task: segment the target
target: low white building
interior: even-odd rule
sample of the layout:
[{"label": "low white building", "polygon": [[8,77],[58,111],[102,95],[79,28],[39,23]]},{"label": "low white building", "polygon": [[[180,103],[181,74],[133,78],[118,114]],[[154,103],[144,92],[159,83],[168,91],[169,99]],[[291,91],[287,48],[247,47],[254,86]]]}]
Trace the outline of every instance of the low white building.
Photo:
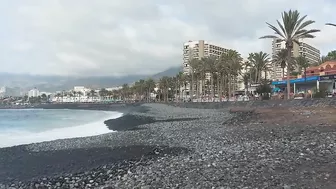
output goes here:
[{"label": "low white building", "polygon": [[116,87],[106,88],[107,91],[111,91],[118,90],[122,89],[122,86],[120,86]]},{"label": "low white building", "polygon": [[35,89],[30,89],[32,90],[28,91],[28,97],[36,97],[40,96],[40,93],[38,89],[37,88],[33,88]]},{"label": "low white building", "polygon": [[73,90],[73,91],[77,92],[81,92],[83,96],[88,96],[88,93],[92,90],[83,86],[75,86]]}]

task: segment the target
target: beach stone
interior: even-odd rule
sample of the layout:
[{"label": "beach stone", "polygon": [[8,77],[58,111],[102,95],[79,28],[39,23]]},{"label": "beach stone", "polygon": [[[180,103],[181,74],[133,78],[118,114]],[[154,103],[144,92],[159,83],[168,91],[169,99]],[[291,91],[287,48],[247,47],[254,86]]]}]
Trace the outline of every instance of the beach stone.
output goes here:
[{"label": "beach stone", "polygon": [[[20,152],[19,148],[8,152],[20,154],[22,160],[26,160],[24,154],[28,152],[41,159],[35,165],[40,165],[49,155],[58,161],[48,163],[51,167],[44,166],[45,174],[40,176],[39,184],[45,177],[53,188],[59,187],[55,183],[61,183],[60,188],[74,187],[79,188],[241,188],[284,188],[288,186],[292,188],[323,188],[323,186],[333,186],[336,182],[334,178],[336,132],[332,126],[327,127],[314,124],[306,125],[304,121],[294,121],[303,116],[297,108],[291,108],[287,102],[283,102],[282,106],[289,114],[282,113],[274,117],[268,112],[258,113],[258,107],[267,107],[272,102],[264,102],[258,105],[257,102],[248,102],[247,104],[235,103],[236,107],[246,106],[257,110],[253,112],[231,112],[221,104],[221,109],[203,109],[173,107],[162,104],[144,104],[148,108],[146,112],[128,112],[139,117],[153,117],[154,123],[138,125],[136,130],[113,132],[98,136],[74,139],[68,139],[29,145],[25,146]],[[316,118],[319,114],[314,111],[309,110],[309,119]],[[52,176],[57,166],[59,177]],[[5,160],[0,159],[0,168],[6,168],[1,164]],[[309,102],[311,107],[313,103],[319,108],[318,103]],[[297,106],[301,106],[299,102],[292,102]],[[274,103],[274,108],[278,108],[279,104]],[[279,109],[269,109],[272,112]],[[300,171],[303,166],[305,171]],[[0,154],[4,152],[0,148]],[[27,166],[35,163],[31,162]]]}]

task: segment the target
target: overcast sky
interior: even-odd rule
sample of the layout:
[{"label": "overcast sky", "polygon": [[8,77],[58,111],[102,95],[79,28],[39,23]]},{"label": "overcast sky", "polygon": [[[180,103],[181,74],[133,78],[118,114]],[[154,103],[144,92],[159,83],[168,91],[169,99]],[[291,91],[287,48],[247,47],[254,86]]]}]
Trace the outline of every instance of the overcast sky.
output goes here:
[{"label": "overcast sky", "polygon": [[275,24],[280,17],[282,11],[290,9],[298,9],[303,15],[308,14],[309,18],[318,22],[312,26],[323,31],[310,42],[322,51],[322,55],[336,48],[336,27],[324,26],[326,22],[336,23],[335,13],[336,7],[336,1],[328,0],[234,0],[140,0],[0,0],[0,72],[4,72],[59,75],[108,75],[147,74],[156,73],[172,66],[182,65],[182,46],[185,41],[203,39],[220,44],[224,47],[235,49],[245,56],[250,52],[262,51],[271,52],[271,41],[258,39],[261,36],[273,33],[266,26],[265,21]]}]

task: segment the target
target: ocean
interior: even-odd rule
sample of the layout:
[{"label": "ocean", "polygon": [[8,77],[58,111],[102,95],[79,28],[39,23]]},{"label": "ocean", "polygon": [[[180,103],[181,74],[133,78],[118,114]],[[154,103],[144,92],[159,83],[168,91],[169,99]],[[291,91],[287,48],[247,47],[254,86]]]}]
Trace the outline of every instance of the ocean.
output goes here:
[{"label": "ocean", "polygon": [[109,111],[78,110],[59,109],[55,110],[43,109],[0,109],[0,147],[8,147],[18,145],[25,144],[69,138],[92,136],[112,132],[104,123],[105,120],[110,119],[114,119],[122,116],[122,113]]}]

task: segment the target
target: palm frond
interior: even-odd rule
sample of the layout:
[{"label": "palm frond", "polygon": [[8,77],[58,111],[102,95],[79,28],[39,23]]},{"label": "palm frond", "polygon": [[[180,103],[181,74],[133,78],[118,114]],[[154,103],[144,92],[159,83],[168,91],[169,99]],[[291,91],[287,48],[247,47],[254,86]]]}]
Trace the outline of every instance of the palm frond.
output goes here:
[{"label": "palm frond", "polygon": [[317,29],[312,29],[310,30],[305,30],[299,34],[296,34],[293,38],[293,39],[308,38],[315,38],[314,34],[313,36],[312,33],[316,33],[321,31]]},{"label": "palm frond", "polygon": [[[281,14],[282,16],[282,22],[278,21],[279,20],[276,21],[278,25],[279,29],[272,25],[268,23],[267,22],[268,27],[272,29],[275,33],[277,36],[273,35],[269,35],[261,37],[259,38],[261,39],[270,38],[275,39],[277,38],[283,40],[281,41],[286,41],[286,44],[290,46],[294,41],[294,43],[298,43],[299,39],[306,38],[312,38],[316,37],[312,33],[320,32],[320,30],[314,29],[305,29],[312,24],[316,22],[312,20],[306,20],[307,16],[308,15],[305,15],[301,17],[299,12],[296,10],[288,10],[290,11],[285,11]],[[329,24],[335,26],[336,26],[336,24]]]},{"label": "palm frond", "polygon": [[336,24],[330,23],[326,23],[325,25],[335,26],[336,28]]},{"label": "palm frond", "polygon": [[315,23],[315,21],[309,20],[306,21],[299,26],[296,30],[296,31],[300,31],[307,27],[308,26],[314,23]]},{"label": "palm frond", "polygon": [[279,37],[272,35],[265,35],[267,36],[263,36],[258,39],[266,39],[267,38],[276,39]]},{"label": "palm frond", "polygon": [[280,30],[271,24],[266,22],[266,23],[268,26],[268,27],[272,29],[275,33],[276,34],[282,37],[284,37],[284,33],[283,35]]}]

